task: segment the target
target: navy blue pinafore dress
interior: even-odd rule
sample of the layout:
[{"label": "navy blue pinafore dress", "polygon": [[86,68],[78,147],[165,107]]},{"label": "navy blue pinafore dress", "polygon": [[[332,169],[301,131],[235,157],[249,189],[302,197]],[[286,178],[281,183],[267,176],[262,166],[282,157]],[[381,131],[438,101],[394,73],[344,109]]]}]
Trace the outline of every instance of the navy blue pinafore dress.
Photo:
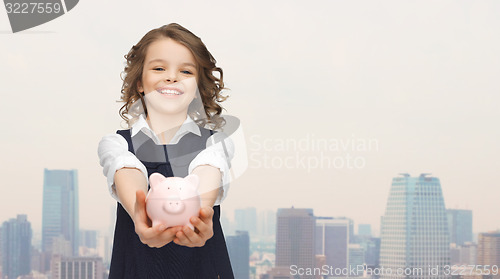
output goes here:
[{"label": "navy blue pinafore dress", "polygon": [[[214,206],[213,227],[214,236],[207,241],[203,247],[192,248],[178,245],[172,242],[160,248],[152,248],[142,243],[135,232],[134,223],[121,204],[117,202],[117,215],[109,278],[114,279],[161,279],[166,278],[209,279],[214,278],[229,279],[234,278],[220,221],[220,205]],[[177,176],[186,176],[189,163],[205,147],[206,141],[213,132],[207,129],[200,128],[201,136],[190,133],[183,136],[177,145],[170,145],[156,146],[163,149],[165,160],[158,160],[159,162],[140,161],[146,166],[149,176],[155,172],[161,173],[166,177],[174,176],[174,169]],[[129,130],[120,130],[116,132],[121,135],[127,140],[130,152],[134,153],[133,141]],[[188,154],[178,154],[180,150],[187,148],[197,150]],[[172,163],[172,158],[183,158],[184,164]],[[184,148],[175,148],[182,144]]]}]

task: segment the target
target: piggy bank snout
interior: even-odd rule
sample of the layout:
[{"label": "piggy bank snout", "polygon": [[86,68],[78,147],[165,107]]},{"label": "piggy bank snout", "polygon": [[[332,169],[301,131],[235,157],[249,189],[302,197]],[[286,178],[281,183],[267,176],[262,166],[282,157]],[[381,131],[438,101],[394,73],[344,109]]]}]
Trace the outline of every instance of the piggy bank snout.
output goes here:
[{"label": "piggy bank snout", "polygon": [[183,212],[185,208],[184,202],[178,197],[180,196],[170,196],[163,204],[163,210],[164,210],[168,213],[173,214],[177,214]]}]

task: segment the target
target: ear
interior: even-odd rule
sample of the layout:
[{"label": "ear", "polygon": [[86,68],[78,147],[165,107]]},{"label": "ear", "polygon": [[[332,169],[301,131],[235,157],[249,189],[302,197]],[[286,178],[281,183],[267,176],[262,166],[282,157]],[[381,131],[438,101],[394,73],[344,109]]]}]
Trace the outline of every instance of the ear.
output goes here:
[{"label": "ear", "polygon": [[199,183],[199,178],[196,174],[193,174],[186,176],[184,179],[187,183],[196,189],[198,189]]},{"label": "ear", "polygon": [[162,174],[158,173],[153,173],[149,178],[150,186],[153,187],[154,187],[159,184],[166,180],[168,178],[165,178]]},{"label": "ear", "polygon": [[139,80],[137,83],[137,89],[139,93],[144,93],[143,87],[142,86],[142,82]]}]

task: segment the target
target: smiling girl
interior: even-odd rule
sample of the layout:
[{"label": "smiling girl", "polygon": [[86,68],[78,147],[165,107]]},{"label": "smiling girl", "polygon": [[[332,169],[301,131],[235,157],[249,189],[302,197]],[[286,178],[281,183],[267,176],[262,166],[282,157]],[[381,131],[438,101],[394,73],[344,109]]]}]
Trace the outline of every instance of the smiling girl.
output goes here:
[{"label": "smiling girl", "polygon": [[[188,30],[177,24],[170,24],[150,31],[134,46],[125,57],[127,61],[121,99],[125,103],[119,112],[131,129],[104,136],[99,145],[99,158],[112,195],[117,201],[117,217],[109,278],[234,278],[232,271],[220,222],[220,204],[227,193],[230,161],[233,156],[234,148],[221,132],[217,133],[204,127],[219,127],[225,123],[220,116],[222,107],[218,104],[226,99],[220,93],[224,86],[221,68],[216,67],[215,60],[201,40]],[[155,172],[168,176],[184,177],[190,174],[197,174],[200,179],[201,207],[199,216],[189,219],[195,229],[191,230],[188,226],[167,228],[161,225],[153,227],[146,213],[145,197],[148,187],[148,176]]]}]

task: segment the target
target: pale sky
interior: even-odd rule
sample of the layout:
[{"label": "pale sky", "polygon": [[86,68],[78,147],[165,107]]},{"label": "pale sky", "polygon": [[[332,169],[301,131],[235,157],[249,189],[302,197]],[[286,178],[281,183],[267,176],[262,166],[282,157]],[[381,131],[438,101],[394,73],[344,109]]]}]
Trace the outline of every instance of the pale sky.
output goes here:
[{"label": "pale sky", "polygon": [[[245,173],[234,181],[221,209],[231,215],[235,208],[254,206],[259,210],[291,206],[313,208],[315,215],[351,217],[357,223],[369,223],[377,230],[384,211],[392,178],[400,173],[431,173],[441,180],[446,207],[474,210],[474,232],[499,229],[500,191],[498,177],[500,150],[499,146],[500,92],[500,3],[496,1],[319,1],[294,3],[289,1],[254,1],[241,4],[234,1],[172,1],[81,1],[67,14],[48,23],[13,35],[4,9],[0,13],[0,76],[3,100],[1,173],[3,180],[0,190],[0,222],[14,217],[19,213],[26,213],[35,230],[41,230],[43,169],[78,169],[80,194],[80,228],[105,230],[110,224],[110,212],[114,202],[110,196],[97,157],[97,144],[102,136],[120,129],[118,110],[124,55],[148,30],[176,21],[201,37],[222,68],[230,97],[223,105],[227,113],[241,119],[250,164]],[[333,148],[335,142],[347,143],[377,142],[367,149]],[[340,166],[349,157],[357,160],[358,167]],[[312,144],[329,141],[328,148],[313,149]],[[302,144],[302,148],[293,149],[293,144]]]}]

